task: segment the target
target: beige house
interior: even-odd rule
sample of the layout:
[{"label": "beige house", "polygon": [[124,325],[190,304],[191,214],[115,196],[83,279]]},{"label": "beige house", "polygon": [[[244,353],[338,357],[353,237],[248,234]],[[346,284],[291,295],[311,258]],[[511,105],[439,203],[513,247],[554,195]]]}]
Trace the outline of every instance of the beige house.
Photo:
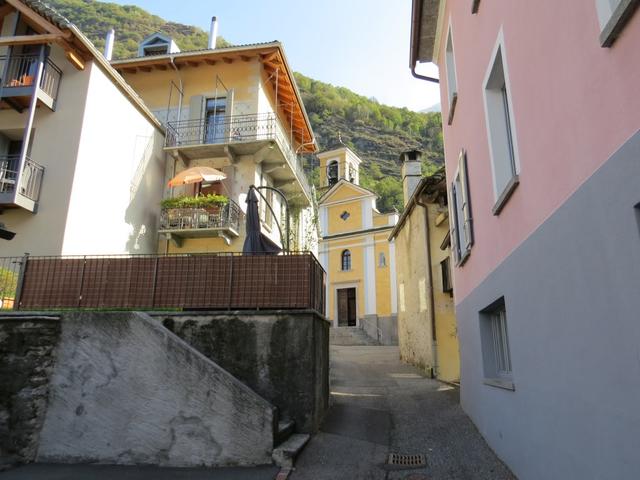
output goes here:
[{"label": "beige house", "polygon": [[450,263],[451,258],[446,180],[442,169],[429,177],[421,177],[420,152],[408,152],[403,155],[402,177],[406,208],[388,239],[396,244],[397,285],[398,299],[398,334],[401,358],[408,363],[418,366],[433,376],[445,381],[458,382],[460,378],[460,362]]},{"label": "beige house", "polygon": [[17,234],[13,241],[2,243],[1,256],[15,256],[28,252],[34,255],[143,253],[156,251],[159,211],[153,206],[161,199],[165,165],[163,147],[164,138],[162,125],[91,43],[74,25],[40,2],[8,0],[0,8],[1,27],[0,48],[0,177],[0,222]]},{"label": "beige house", "polygon": [[[314,226],[313,194],[304,170],[304,154],[315,152],[317,148],[308,118],[281,44],[277,42],[190,52],[175,51],[175,44],[168,38],[157,34],[145,39],[141,48],[142,53],[147,43],[153,46],[152,54],[111,63],[166,126],[167,132],[165,150],[169,155],[166,169],[164,198],[192,198],[210,194],[221,195],[227,199],[226,204],[213,209],[205,209],[200,206],[178,208],[154,205],[161,218],[159,253],[223,251],[241,251],[244,239],[244,225],[243,214],[246,210],[246,196],[251,185],[264,187],[260,213],[263,232],[278,244],[286,242],[285,236],[290,235],[291,249],[317,251],[317,230]],[[182,171],[196,166],[216,168],[226,176],[222,181],[169,188],[166,182]],[[291,234],[285,232],[286,214],[285,202],[289,207]],[[284,193],[283,197],[272,188]]]}]

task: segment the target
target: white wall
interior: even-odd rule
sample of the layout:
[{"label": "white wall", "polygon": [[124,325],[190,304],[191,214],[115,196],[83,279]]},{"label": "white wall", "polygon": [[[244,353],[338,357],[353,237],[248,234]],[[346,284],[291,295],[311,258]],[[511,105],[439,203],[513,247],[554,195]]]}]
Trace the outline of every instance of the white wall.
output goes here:
[{"label": "white wall", "polygon": [[62,249],[63,254],[155,253],[157,249],[157,227],[164,180],[164,169],[163,136],[146,117],[142,115],[95,64],[88,64],[87,68],[90,78],[78,151],[77,162]]}]

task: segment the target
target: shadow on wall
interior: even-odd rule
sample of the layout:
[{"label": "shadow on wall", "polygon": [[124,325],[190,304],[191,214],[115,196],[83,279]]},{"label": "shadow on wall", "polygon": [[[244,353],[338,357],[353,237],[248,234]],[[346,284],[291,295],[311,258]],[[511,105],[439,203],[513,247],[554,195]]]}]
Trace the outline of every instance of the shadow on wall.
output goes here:
[{"label": "shadow on wall", "polygon": [[138,253],[156,253],[157,241],[155,233],[158,228],[160,205],[163,191],[164,167],[162,156],[156,153],[157,142],[161,141],[160,135],[156,134],[148,137],[137,136],[134,153],[134,160],[135,170],[131,175],[130,202],[125,213],[125,221],[131,228],[131,233],[126,245],[126,251],[131,254]]},{"label": "shadow on wall", "polygon": [[637,204],[636,204],[634,209],[635,211],[636,221],[638,225],[638,231],[640,236],[640,203],[639,203]]}]

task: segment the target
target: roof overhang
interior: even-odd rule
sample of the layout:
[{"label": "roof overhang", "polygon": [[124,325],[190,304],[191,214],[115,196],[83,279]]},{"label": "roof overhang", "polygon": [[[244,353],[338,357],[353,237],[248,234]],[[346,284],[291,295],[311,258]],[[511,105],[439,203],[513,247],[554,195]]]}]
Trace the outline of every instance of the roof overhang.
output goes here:
[{"label": "roof overhang", "polygon": [[432,62],[436,61],[434,53],[438,34],[439,17],[443,13],[441,8],[445,2],[441,0],[413,0],[412,5],[411,40],[410,41],[410,68],[413,68],[417,62]]},{"label": "roof overhang", "polygon": [[308,116],[304,107],[300,93],[280,42],[273,42],[257,45],[221,48],[217,49],[143,57],[114,61],[110,64],[121,74],[134,74],[138,72],[150,72],[154,70],[166,70],[175,66],[179,70],[198,67],[203,65],[230,64],[237,62],[249,62],[257,59],[262,65],[267,77],[267,81],[278,94],[279,111],[284,113],[287,126],[291,126],[296,139],[301,146],[298,151],[306,153],[315,153],[318,149]]}]

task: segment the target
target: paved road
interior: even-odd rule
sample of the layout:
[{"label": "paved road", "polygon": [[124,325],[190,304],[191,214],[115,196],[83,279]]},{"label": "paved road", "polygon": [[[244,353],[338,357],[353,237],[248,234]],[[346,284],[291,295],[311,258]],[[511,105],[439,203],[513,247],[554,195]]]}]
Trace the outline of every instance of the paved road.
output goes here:
[{"label": "paved road", "polygon": [[[321,432],[314,436],[297,461],[292,480],[354,479],[373,480],[420,479],[439,480],[510,480],[515,478],[497,458],[484,441],[472,423],[459,406],[457,389],[421,376],[417,370],[401,363],[397,347],[331,346],[331,374],[332,406]],[[423,454],[427,461],[427,467],[414,469],[394,469],[385,465],[389,453],[412,455]]]},{"label": "paved road", "polygon": [[0,474],[0,480],[261,480],[274,479],[279,471],[277,467],[271,466],[248,468],[199,469],[191,468],[178,469],[174,468],[136,467],[89,465],[47,465],[40,464],[21,467]]}]

